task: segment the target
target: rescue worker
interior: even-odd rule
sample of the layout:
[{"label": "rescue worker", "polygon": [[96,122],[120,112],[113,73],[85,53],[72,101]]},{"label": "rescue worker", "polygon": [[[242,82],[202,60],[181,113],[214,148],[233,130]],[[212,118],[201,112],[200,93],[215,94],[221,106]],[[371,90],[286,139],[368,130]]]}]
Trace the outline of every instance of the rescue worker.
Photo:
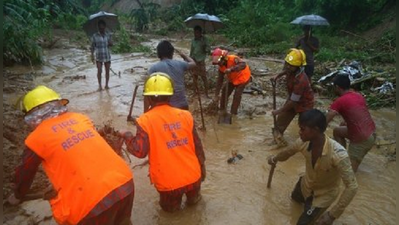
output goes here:
[{"label": "rescue worker", "polygon": [[200,190],[201,186],[201,182],[205,179],[206,174],[205,165],[205,157],[201,141],[195,128],[193,117],[189,111],[176,108],[171,106],[169,102],[174,92],[173,80],[165,73],[157,72],[150,75],[144,85],[144,96],[147,96],[151,106],[149,111],[140,116],[136,121],[136,137],[130,131],[120,132],[125,141],[128,151],[138,158],[145,158],[148,154],[149,164],[149,175],[151,182],[159,193],[160,197],[159,203],[162,209],[167,212],[173,212],[181,209],[182,197],[185,194],[187,198],[187,204],[190,205],[196,204],[201,198]]},{"label": "rescue worker", "polygon": [[282,76],[286,75],[286,82],[288,94],[288,98],[282,107],[272,111],[272,114],[277,116],[276,123],[276,129],[283,135],[286,129],[296,115],[306,111],[312,109],[314,105],[314,95],[310,85],[309,79],[307,77],[304,71],[304,65],[306,65],[306,57],[303,51],[298,49],[292,48],[286,56],[285,59],[283,71],[271,79],[275,81]]},{"label": "rescue worker", "polygon": [[[327,126],[325,114],[315,108],[301,113],[298,121],[300,138],[290,147],[274,156],[269,157],[268,162],[270,165],[274,165],[279,161],[285,161],[297,153],[301,152],[306,161],[306,167],[305,174],[300,177],[291,194],[291,198],[295,201],[304,205],[304,209],[297,222],[297,225],[306,225],[310,224],[323,225],[328,225],[333,224],[334,220],[341,216],[345,209],[350,203],[356,194],[358,187],[357,181],[354,173],[351,167],[351,163],[347,152],[344,147],[334,140],[324,134]],[[345,187],[341,194],[341,179]]]},{"label": "rescue worker", "polygon": [[96,130],[90,119],[86,116],[78,113],[68,112],[67,105],[69,101],[61,98],[54,90],[41,85],[28,92],[23,99],[24,120],[33,130],[25,140],[26,147],[23,154],[22,164],[16,168],[14,191],[8,198],[9,203],[15,205],[23,201],[25,196],[29,190],[40,164],[41,164],[53,187],[53,194],[50,203],[55,221],[59,224],[77,224],[81,225],[88,224],[131,224],[130,219],[133,204],[134,192],[133,174],[123,159],[117,155]]},{"label": "rescue worker", "polygon": [[191,43],[190,53],[190,57],[195,61],[196,65],[193,70],[193,79],[197,82],[199,76],[203,80],[205,96],[208,98],[210,98],[208,94],[208,85],[206,67],[205,61],[206,57],[210,54],[210,47],[208,39],[204,36],[202,32],[202,28],[199,26],[195,26],[194,29],[194,38]]},{"label": "rescue worker", "polygon": [[[242,94],[246,85],[250,82],[251,72],[249,66],[239,57],[235,55],[229,55],[227,50],[223,50],[217,47],[212,53],[212,63],[219,66],[219,73],[217,81],[214,99],[214,103],[219,101],[219,93],[222,86],[225,74],[228,80],[228,84],[225,86],[223,88],[220,101],[220,109],[224,110],[227,104],[228,98],[234,90],[234,94],[233,101],[231,107],[231,114],[237,115],[238,109],[241,102]],[[227,89],[227,97],[226,94],[226,87]]]},{"label": "rescue worker", "polygon": [[353,169],[356,172],[364,157],[373,146],[376,140],[376,132],[375,134],[376,127],[368,109],[366,100],[364,98],[360,93],[350,90],[350,78],[346,75],[337,75],[334,79],[334,92],[339,96],[331,105],[327,117],[327,124],[337,115],[340,114],[343,118],[345,122],[339,126],[334,128],[333,133],[335,141],[336,140],[346,148],[346,139],[350,140],[348,151],[351,161]]}]

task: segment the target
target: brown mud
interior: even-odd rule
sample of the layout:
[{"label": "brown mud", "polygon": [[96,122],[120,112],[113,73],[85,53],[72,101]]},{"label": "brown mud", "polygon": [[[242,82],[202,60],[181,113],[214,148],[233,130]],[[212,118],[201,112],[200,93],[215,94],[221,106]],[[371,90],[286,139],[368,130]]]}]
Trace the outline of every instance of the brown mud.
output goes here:
[{"label": "brown mud", "polygon": [[[278,152],[275,146],[269,144],[273,138],[270,129],[273,125],[272,111],[272,88],[269,78],[282,69],[281,59],[269,60],[262,58],[246,58],[254,74],[253,84],[265,91],[264,94],[249,91],[243,96],[238,115],[233,117],[233,124],[217,124],[217,111],[212,105],[212,101],[201,94],[206,129],[199,132],[205,149],[206,157],[207,177],[202,186],[203,199],[195,206],[186,208],[181,212],[170,214],[163,212],[158,205],[158,194],[148,180],[148,159],[138,159],[123,152],[125,160],[133,170],[135,183],[135,197],[132,216],[132,221],[137,225],[170,224],[295,224],[302,210],[301,206],[291,201],[289,195],[300,174],[304,171],[303,157],[297,155],[277,166],[270,189],[265,188],[270,168],[266,161],[267,157]],[[51,49],[45,50],[45,63],[41,66],[15,66],[6,68],[3,72],[4,83],[3,90],[3,202],[10,193],[15,167],[20,163],[24,145],[24,140],[29,133],[29,129],[23,120],[23,113],[18,110],[18,101],[25,92],[40,84],[44,84],[58,91],[62,97],[70,99],[69,110],[87,114],[100,130],[105,130],[109,143],[118,143],[117,131],[126,130],[135,131],[134,123],[125,120],[128,114],[134,86],[140,85],[134,106],[132,116],[137,118],[143,111],[143,83],[148,67],[158,61],[154,54],[156,45],[162,37],[148,37],[148,41],[141,43],[154,49],[151,54],[139,53],[112,55],[111,67],[115,73],[111,72],[110,89],[98,91],[96,68],[90,61],[90,54],[86,45],[74,42],[70,36],[64,34]],[[335,224],[396,224],[396,109],[384,108],[371,111],[377,126],[377,144],[365,158],[356,175],[359,185],[359,191],[352,202]],[[4,215],[3,224],[54,224],[48,202],[40,199],[25,202],[17,206],[3,205]],[[192,79],[187,75],[186,80],[189,103],[197,126],[201,125],[200,107],[195,93]],[[33,181],[31,193],[37,193],[47,187],[49,182],[41,168]],[[169,38],[175,46],[188,54],[190,35],[183,38]],[[288,142],[294,141],[298,136],[297,120],[295,118],[288,128],[285,137]],[[282,80],[277,86],[277,106],[282,106],[287,95]],[[216,80],[217,69],[209,64],[207,68],[212,97]],[[317,94],[316,109],[327,110],[331,100],[327,97]],[[239,154],[244,157],[235,163],[226,163],[233,154]],[[327,134],[332,135],[332,128],[342,121],[337,117],[328,128]],[[198,84],[202,91],[202,80]]]}]

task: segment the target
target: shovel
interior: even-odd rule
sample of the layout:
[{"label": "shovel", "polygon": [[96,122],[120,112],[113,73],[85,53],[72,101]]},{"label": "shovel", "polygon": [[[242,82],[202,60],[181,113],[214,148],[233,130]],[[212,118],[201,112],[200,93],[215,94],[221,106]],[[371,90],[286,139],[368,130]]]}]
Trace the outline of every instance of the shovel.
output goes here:
[{"label": "shovel", "polygon": [[231,114],[227,112],[227,108],[228,102],[227,103],[228,97],[228,80],[225,85],[225,95],[224,110],[222,114],[220,115],[219,116],[218,120],[218,124],[224,123],[225,124],[232,124],[232,118]]},{"label": "shovel", "polygon": [[137,92],[137,90],[139,86],[137,84],[134,89],[132,100],[130,107],[129,113],[127,117],[127,121],[134,121],[134,117],[133,119],[132,114],[133,107]]},{"label": "shovel", "polygon": [[[273,126],[272,131],[272,132],[274,140],[278,146],[286,146],[287,144],[278,128],[277,129],[276,123],[277,125],[276,119],[276,115],[273,115],[274,128]],[[273,91],[273,110],[276,110],[276,82],[275,80],[271,80]]]},{"label": "shovel", "polygon": [[267,188],[270,188],[271,186],[272,179],[276,165],[277,164],[273,164],[272,166],[271,164],[271,168],[269,172],[268,180],[267,184]]},{"label": "shovel", "polygon": [[203,111],[201,98],[198,86],[197,79],[194,78],[194,84],[198,97],[199,104],[200,108],[200,112],[201,116],[202,125],[201,129],[205,131],[206,129],[204,120]]}]

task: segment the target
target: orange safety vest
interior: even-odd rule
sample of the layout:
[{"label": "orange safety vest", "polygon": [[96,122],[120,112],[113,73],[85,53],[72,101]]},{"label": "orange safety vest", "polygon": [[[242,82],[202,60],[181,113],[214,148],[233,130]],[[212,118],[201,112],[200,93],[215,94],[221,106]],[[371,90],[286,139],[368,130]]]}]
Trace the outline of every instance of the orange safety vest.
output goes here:
[{"label": "orange safety vest", "polygon": [[90,119],[82,114],[67,112],[56,117],[45,120],[26,138],[25,144],[33,151],[42,158],[42,164],[45,171],[54,188],[58,193],[57,197],[50,200],[54,218],[59,224],[76,224],[88,214],[96,205],[101,200],[112,191],[120,186],[133,179],[132,172],[123,159],[119,157],[95,129]]},{"label": "orange safety vest", "polygon": [[[231,72],[228,76],[229,81],[235,85],[237,85],[245,83],[250,79],[251,74],[250,69],[248,65],[246,65],[246,66],[243,70],[235,72]],[[219,66],[219,71],[223,73],[224,73],[225,70],[232,67],[236,65],[235,59],[239,57],[238,56],[232,55],[228,55],[227,65],[225,66]]]},{"label": "orange safety vest", "polygon": [[194,123],[193,118],[189,111],[178,109],[166,104],[164,105],[158,105],[137,119],[138,123],[149,136],[150,148],[149,154],[150,174],[151,183],[153,183],[158,191],[168,191],[177,189],[193,183],[199,180],[201,176],[200,164],[196,155],[193,134]]}]

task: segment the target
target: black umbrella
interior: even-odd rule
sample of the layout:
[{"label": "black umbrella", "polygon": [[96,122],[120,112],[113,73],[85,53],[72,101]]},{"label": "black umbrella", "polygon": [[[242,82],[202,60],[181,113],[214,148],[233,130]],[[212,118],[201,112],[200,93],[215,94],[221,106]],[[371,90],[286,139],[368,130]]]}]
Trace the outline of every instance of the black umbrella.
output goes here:
[{"label": "black umbrella", "polygon": [[291,24],[307,25],[316,26],[328,26],[330,25],[328,21],[324,18],[318,15],[310,14],[312,15],[306,15],[298,17],[295,20],[291,21]]},{"label": "black umbrella", "polygon": [[100,20],[104,20],[106,24],[106,29],[112,31],[116,30],[119,26],[118,16],[116,14],[104,12],[105,11],[100,11],[99,13],[93,14],[89,16],[89,20],[83,25],[83,29],[87,35],[91,37],[94,33],[98,32],[98,21]]},{"label": "black umbrella", "polygon": [[194,28],[195,26],[199,26],[206,32],[213,32],[223,27],[223,23],[221,21],[217,16],[200,13],[198,13],[193,16],[189,17],[184,21],[187,27]]}]

